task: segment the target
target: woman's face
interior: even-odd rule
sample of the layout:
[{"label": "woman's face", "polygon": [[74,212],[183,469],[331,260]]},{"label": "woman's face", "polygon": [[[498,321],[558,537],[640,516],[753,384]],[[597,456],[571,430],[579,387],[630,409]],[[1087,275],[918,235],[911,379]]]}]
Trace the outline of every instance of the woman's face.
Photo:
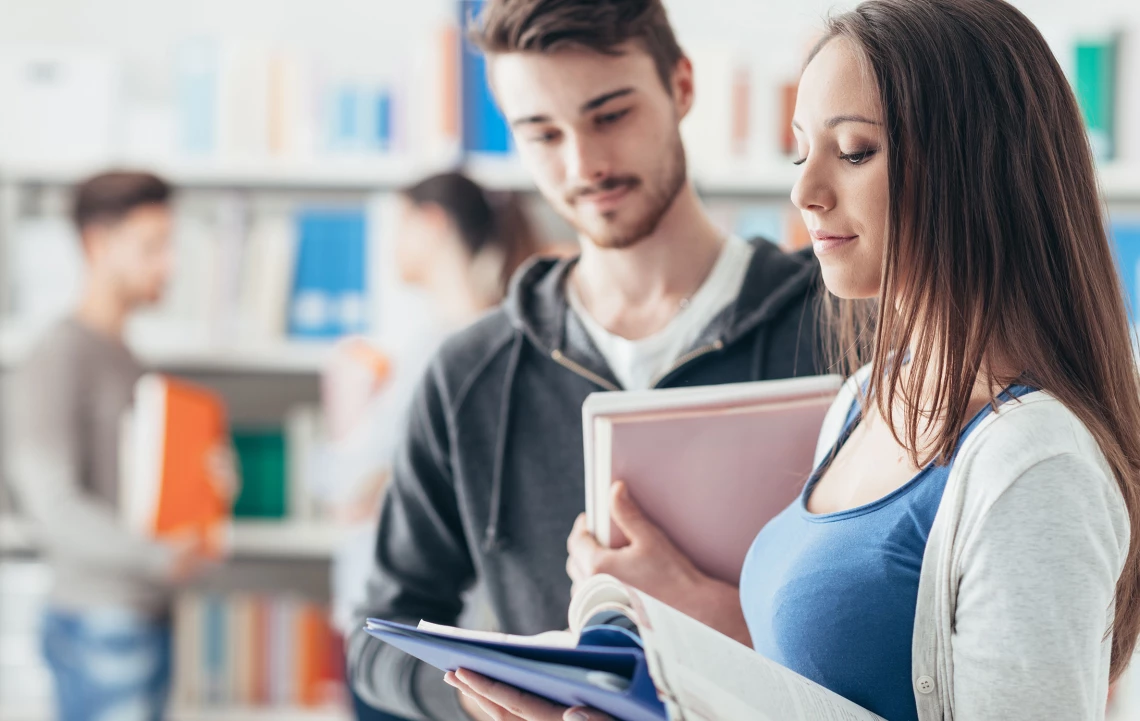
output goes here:
[{"label": "woman's face", "polygon": [[440,263],[443,255],[454,253],[457,245],[452,237],[454,232],[447,214],[438,206],[433,204],[418,205],[401,196],[399,203],[395,233],[395,246],[396,262],[401,280],[405,283],[418,286],[426,283],[433,265]]},{"label": "woman's face", "polygon": [[889,208],[886,139],[877,86],[863,57],[853,42],[841,37],[829,41],[805,68],[800,81],[793,124],[801,173],[791,195],[810,231],[825,283],[834,296],[850,299],[873,298],[879,294]]}]

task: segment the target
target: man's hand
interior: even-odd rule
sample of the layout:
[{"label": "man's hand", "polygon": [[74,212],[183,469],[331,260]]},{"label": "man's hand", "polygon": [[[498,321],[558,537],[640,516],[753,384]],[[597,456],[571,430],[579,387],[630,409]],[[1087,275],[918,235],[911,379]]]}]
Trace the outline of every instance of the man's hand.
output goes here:
[{"label": "man's hand", "polygon": [[584,581],[596,574],[608,574],[743,643],[750,646],[751,641],[740,605],[738,588],[706,576],[676,547],[663,531],[646,518],[624,484],[614,483],[611,501],[611,518],[629,540],[629,545],[616,549],[603,548],[588,531],[584,514],[579,516],[567,541],[568,552],[567,571],[576,589]]},{"label": "man's hand", "polygon": [[[487,678],[464,669],[453,672],[448,672],[445,677],[446,682],[459,690],[463,707],[476,719],[496,721],[615,721],[610,715],[582,707],[569,708],[557,705],[508,685]],[[471,713],[473,703],[480,713]]]},{"label": "man's hand", "polygon": [[216,445],[208,454],[206,460],[207,467],[210,477],[214,479],[218,491],[231,502],[235,502],[240,492],[241,485],[240,462],[235,449],[230,443]]},{"label": "man's hand", "polygon": [[185,584],[197,578],[214,561],[208,556],[206,544],[198,537],[172,543],[173,558],[168,575],[168,581],[173,585],[177,586]]}]

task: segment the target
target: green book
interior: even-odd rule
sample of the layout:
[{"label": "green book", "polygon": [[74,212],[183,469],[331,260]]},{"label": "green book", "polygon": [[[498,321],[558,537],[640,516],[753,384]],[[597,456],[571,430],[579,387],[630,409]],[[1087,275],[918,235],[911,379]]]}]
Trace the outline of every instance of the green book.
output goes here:
[{"label": "green book", "polygon": [[284,431],[279,428],[247,428],[233,430],[233,442],[240,463],[241,487],[234,509],[234,517],[239,518],[282,519],[286,516],[287,489],[286,448]]},{"label": "green book", "polygon": [[1118,38],[1114,34],[1106,37],[1083,39],[1076,42],[1075,73],[1075,92],[1085,120],[1094,155],[1099,160],[1113,160],[1116,152],[1115,119],[1117,100],[1117,82]]}]

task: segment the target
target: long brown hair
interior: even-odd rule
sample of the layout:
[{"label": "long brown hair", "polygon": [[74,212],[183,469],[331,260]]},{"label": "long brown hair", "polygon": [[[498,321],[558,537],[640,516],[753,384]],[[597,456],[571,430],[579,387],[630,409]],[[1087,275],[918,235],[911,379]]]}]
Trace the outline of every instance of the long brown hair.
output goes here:
[{"label": "long brown hair", "polygon": [[[1059,65],[1038,30],[1021,12],[1002,0],[870,0],[830,20],[819,47],[837,36],[849,39],[860,49],[878,86],[888,145],[889,225],[876,317],[862,344],[854,329],[860,313],[851,307],[840,308],[847,360],[854,365],[861,349],[871,350],[872,366],[868,395],[892,427],[896,400],[901,404],[905,439],[898,438],[917,464],[951,458],[978,378],[993,378],[993,365],[1019,370],[1023,381],[1052,394],[1081,420],[1097,441],[1116,477],[1131,519],[1131,546],[1116,591],[1110,677],[1124,671],[1140,631],[1140,387],[1122,290],[1107,234],[1092,155],[1076,100]],[[928,430],[934,439],[929,458],[921,460],[919,438]],[[903,364],[889,362],[909,351],[914,372],[903,376]],[[925,407],[917,401],[923,391],[932,398]]]}]

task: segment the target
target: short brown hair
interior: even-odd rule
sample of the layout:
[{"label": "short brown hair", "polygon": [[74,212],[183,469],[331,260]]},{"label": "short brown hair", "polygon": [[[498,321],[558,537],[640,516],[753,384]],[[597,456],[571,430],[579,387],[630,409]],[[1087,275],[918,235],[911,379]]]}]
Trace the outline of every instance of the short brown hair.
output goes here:
[{"label": "short brown hair", "polygon": [[173,193],[171,186],[165,181],[155,175],[144,172],[114,171],[96,175],[78,185],[75,191],[72,218],[78,229],[82,231],[92,225],[118,222],[136,208],[149,205],[168,205]]},{"label": "short brown hair", "polygon": [[470,23],[469,36],[474,44],[487,54],[518,52],[548,53],[571,47],[585,48],[608,55],[619,55],[621,45],[631,41],[638,42],[653,59],[659,76],[666,89],[670,88],[674,70],[684,54],[677,41],[661,0],[488,0],[483,10]]}]

